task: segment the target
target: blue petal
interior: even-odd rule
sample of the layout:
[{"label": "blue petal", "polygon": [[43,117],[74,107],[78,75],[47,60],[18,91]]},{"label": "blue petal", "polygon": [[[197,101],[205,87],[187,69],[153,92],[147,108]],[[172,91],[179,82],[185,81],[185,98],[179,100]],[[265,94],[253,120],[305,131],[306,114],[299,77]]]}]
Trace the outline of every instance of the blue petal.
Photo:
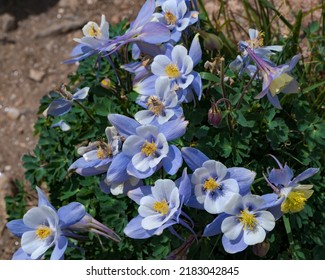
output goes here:
[{"label": "blue petal", "polygon": [[207,237],[208,236],[213,236],[222,233],[221,229],[221,225],[224,219],[230,216],[230,215],[223,213],[221,214],[219,214],[217,218],[216,218],[209,224],[205,227],[203,234],[203,236]]},{"label": "blue petal", "polygon": [[63,131],[69,131],[71,128],[67,123],[62,120],[60,120],[60,121],[51,125],[52,129],[54,127],[58,127]]},{"label": "blue petal", "polygon": [[134,29],[142,26],[146,23],[151,20],[151,18],[156,6],[155,1],[156,0],[147,0],[140,10],[135,20],[131,25],[131,28]]},{"label": "blue petal", "polygon": [[12,260],[32,260],[30,256],[31,255],[29,255],[23,251],[24,250],[20,247],[13,255]]},{"label": "blue petal", "polygon": [[52,206],[44,192],[38,187],[36,187],[36,188],[38,195],[38,207],[39,207],[43,205],[51,207],[55,212],[57,210]]},{"label": "blue petal", "polygon": [[13,234],[18,237],[21,237],[23,233],[27,231],[31,231],[34,230],[24,224],[23,219],[16,219],[18,220],[13,220],[7,223],[7,225],[6,225],[11,232]]},{"label": "blue petal", "polygon": [[202,81],[201,77],[197,72],[193,71],[191,74],[195,77],[194,78],[192,82],[191,86],[198,97],[198,100],[200,100],[202,96]]},{"label": "blue petal", "polygon": [[269,181],[277,186],[279,185],[288,186],[288,185],[290,181],[293,177],[294,175],[292,170],[286,165],[285,164],[284,168],[278,169],[272,169],[270,173],[269,174],[269,178],[268,176]]},{"label": "blue petal", "polygon": [[298,182],[302,181],[312,176],[318,172],[319,170],[319,168],[309,168],[303,172],[293,179],[292,183],[297,184],[298,184]]},{"label": "blue petal", "polygon": [[132,190],[127,193],[128,197],[134,201],[138,204],[140,205],[140,202],[141,198],[150,194],[151,194],[151,187],[149,186],[141,186],[136,189]]},{"label": "blue petal", "polygon": [[207,156],[197,149],[188,147],[184,147],[181,151],[183,156],[183,158],[186,163],[190,168],[193,172],[194,171],[198,168],[202,167],[203,163],[210,159]]},{"label": "blue petal", "polygon": [[188,121],[186,121],[182,118],[177,118],[179,119],[172,120],[167,122],[163,124],[159,127],[159,131],[164,134],[168,142],[176,139],[179,138],[185,134],[187,125],[188,125]]},{"label": "blue petal", "polygon": [[144,219],[140,216],[136,216],[138,217],[133,218],[127,225],[124,230],[124,232],[128,237],[136,239],[143,239],[151,237],[154,234],[155,230],[145,230],[141,225],[142,219]]},{"label": "blue petal", "polygon": [[199,34],[196,34],[195,37],[194,37],[190,47],[189,54],[193,61],[193,66],[196,66],[198,64],[202,57],[202,52],[199,40]]},{"label": "blue petal", "polygon": [[116,128],[121,136],[127,137],[131,135],[136,134],[136,128],[140,126],[140,124],[135,120],[131,118],[127,117],[123,115],[117,114],[109,114],[108,117],[109,122]]},{"label": "blue petal", "polygon": [[243,251],[244,250],[249,246],[243,242],[243,234],[241,234],[238,238],[234,240],[230,240],[225,237],[225,235],[223,235],[222,239],[222,243],[225,250],[227,252],[231,254],[232,254]]},{"label": "blue petal", "polygon": [[133,162],[129,162],[128,166],[127,167],[127,172],[128,174],[140,179],[148,178],[149,177],[158,169],[157,166],[156,166],[152,168],[149,167],[147,171],[142,172],[136,169],[132,163]]},{"label": "blue petal", "polygon": [[187,174],[187,168],[184,168],[182,175],[182,176],[178,182],[177,180],[176,182],[177,186],[179,181],[179,190],[180,195],[182,195],[184,200],[182,200],[186,203],[189,199],[191,195],[192,191],[192,185],[190,181],[189,177]]},{"label": "blue petal", "polygon": [[113,160],[107,172],[106,180],[109,185],[112,182],[124,182],[128,175],[126,171],[127,166],[131,160],[131,158],[122,153],[119,153]]},{"label": "blue petal", "polygon": [[167,157],[163,158],[162,162],[164,169],[168,174],[173,175],[175,174],[182,165],[183,162],[181,153],[179,149],[175,146],[174,145],[170,145],[169,147],[169,151],[168,152]]},{"label": "blue petal", "polygon": [[282,109],[282,107],[281,106],[277,95],[274,96],[273,97],[269,91],[267,94],[268,99],[273,106],[278,109]]},{"label": "blue petal", "polygon": [[88,93],[90,88],[89,87],[85,87],[79,90],[75,93],[74,93],[72,97],[74,101],[75,100],[81,100],[85,99],[88,95]]},{"label": "blue petal", "polygon": [[228,173],[226,177],[235,179],[238,183],[240,191],[239,193],[243,196],[250,193],[250,187],[253,182],[256,175],[256,173],[248,169],[239,167],[232,167],[234,168],[229,168],[227,169]]},{"label": "blue petal", "polygon": [[61,228],[65,228],[78,222],[84,217],[86,213],[85,208],[83,205],[77,202],[73,202],[69,204],[58,209],[58,214],[60,222],[60,226]]},{"label": "blue petal", "polygon": [[55,116],[61,116],[65,114],[71,110],[72,105],[72,101],[63,99],[59,99],[55,100],[49,105],[47,113],[50,115]]},{"label": "blue petal", "polygon": [[57,241],[53,251],[51,255],[51,260],[58,260],[63,259],[63,256],[68,244],[68,241],[66,237],[61,235]]},{"label": "blue petal", "polygon": [[147,43],[152,44],[158,44],[169,41],[170,39],[170,32],[168,28],[164,25],[158,22],[149,22],[143,27],[139,36],[140,40]]}]

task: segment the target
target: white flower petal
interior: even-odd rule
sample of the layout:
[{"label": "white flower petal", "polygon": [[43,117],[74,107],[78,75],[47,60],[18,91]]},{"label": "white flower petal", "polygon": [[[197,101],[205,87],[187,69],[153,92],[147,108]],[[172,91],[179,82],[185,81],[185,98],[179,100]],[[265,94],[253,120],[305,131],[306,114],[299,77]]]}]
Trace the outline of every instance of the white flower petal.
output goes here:
[{"label": "white flower petal", "polygon": [[259,211],[257,217],[256,217],[260,226],[264,228],[265,230],[270,231],[275,227],[275,219],[273,215],[268,211]]},{"label": "white flower petal", "polygon": [[222,222],[221,229],[222,231],[229,240],[234,240],[239,236],[243,229],[243,225],[239,222],[237,217],[233,216],[223,219],[225,220]]},{"label": "white flower petal", "polygon": [[266,234],[265,230],[259,225],[257,225],[254,229],[253,231],[249,230],[244,230],[244,242],[248,245],[255,245],[255,244],[263,242],[265,238]]},{"label": "white flower petal", "polygon": [[164,217],[160,214],[156,214],[158,215],[154,215],[146,217],[143,219],[141,224],[144,229],[149,230],[158,228],[162,225],[164,221]]}]

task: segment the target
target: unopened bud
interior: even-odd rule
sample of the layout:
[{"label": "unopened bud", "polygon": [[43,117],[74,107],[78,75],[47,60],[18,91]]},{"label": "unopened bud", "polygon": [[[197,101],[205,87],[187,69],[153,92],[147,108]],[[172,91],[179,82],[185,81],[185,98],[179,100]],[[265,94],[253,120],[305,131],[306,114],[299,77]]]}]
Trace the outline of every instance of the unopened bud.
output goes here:
[{"label": "unopened bud", "polygon": [[106,89],[110,89],[112,84],[110,79],[106,78],[104,78],[100,83],[101,86]]},{"label": "unopened bud", "polygon": [[199,32],[203,39],[203,44],[205,49],[208,50],[221,50],[222,46],[223,48],[223,43],[221,39],[216,35],[212,33],[205,32],[201,30]]},{"label": "unopened bud", "polygon": [[211,107],[208,112],[208,121],[212,126],[217,127],[219,126],[222,120],[222,113],[220,109],[218,107],[216,102],[213,102],[211,105]]}]

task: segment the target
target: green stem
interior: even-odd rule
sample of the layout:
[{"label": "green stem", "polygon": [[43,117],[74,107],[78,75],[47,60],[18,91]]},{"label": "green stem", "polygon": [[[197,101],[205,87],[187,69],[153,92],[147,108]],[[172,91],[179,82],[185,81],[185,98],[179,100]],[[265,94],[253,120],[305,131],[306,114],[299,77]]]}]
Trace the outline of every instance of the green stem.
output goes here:
[{"label": "green stem", "polygon": [[94,122],[96,122],[96,120],[94,118],[83,104],[77,100],[72,100],[81,107],[85,112],[90,119]]},{"label": "green stem", "polygon": [[249,86],[252,82],[256,76],[258,72],[258,69],[251,78],[250,80],[245,86],[238,102],[236,106],[236,110],[238,110],[245,95]]},{"label": "green stem", "polygon": [[200,7],[201,8],[203,12],[206,17],[208,23],[213,30],[214,30],[214,27],[211,21],[205,8],[204,4],[202,0],[198,0]]},{"label": "green stem", "polygon": [[290,221],[288,217],[284,215],[283,216],[283,220],[285,228],[288,238],[290,247],[294,246],[294,241],[291,228]]}]

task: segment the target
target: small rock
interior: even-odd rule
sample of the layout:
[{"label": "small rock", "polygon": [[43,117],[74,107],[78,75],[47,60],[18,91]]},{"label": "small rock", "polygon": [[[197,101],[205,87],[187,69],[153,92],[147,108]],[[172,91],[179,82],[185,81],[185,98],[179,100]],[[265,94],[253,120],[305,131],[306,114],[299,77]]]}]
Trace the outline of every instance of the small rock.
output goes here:
[{"label": "small rock", "polygon": [[12,168],[12,166],[8,165],[6,165],[4,169],[6,170],[4,171],[10,171]]},{"label": "small rock", "polygon": [[20,111],[18,109],[11,107],[6,107],[4,111],[7,113],[8,117],[14,120],[17,120],[18,119],[20,115]]},{"label": "small rock", "polygon": [[8,189],[8,188],[10,181],[9,177],[5,174],[1,172],[0,173],[0,188],[1,190],[5,190]]},{"label": "small rock", "polygon": [[41,82],[43,79],[45,75],[45,72],[40,70],[32,69],[30,69],[29,76],[29,78],[37,82]]},{"label": "small rock", "polygon": [[3,32],[9,32],[16,29],[17,25],[16,22],[15,17],[7,13],[1,16],[2,28]]}]

